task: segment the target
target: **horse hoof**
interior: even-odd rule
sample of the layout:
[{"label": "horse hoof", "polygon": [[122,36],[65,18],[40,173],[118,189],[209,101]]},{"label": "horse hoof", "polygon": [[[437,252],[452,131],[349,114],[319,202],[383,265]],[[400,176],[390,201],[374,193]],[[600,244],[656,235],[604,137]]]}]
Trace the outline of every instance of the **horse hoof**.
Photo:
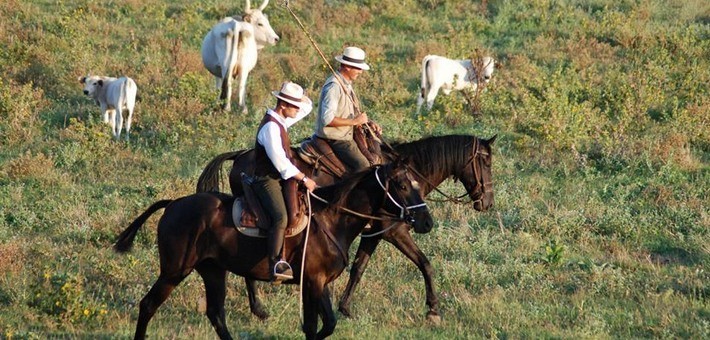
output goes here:
[{"label": "horse hoof", "polygon": [[441,323],[441,316],[434,312],[429,312],[427,315],[427,321],[433,325],[435,326],[439,326]]},{"label": "horse hoof", "polygon": [[269,317],[269,315],[266,311],[262,310],[255,310],[251,312],[262,321],[266,321]]}]

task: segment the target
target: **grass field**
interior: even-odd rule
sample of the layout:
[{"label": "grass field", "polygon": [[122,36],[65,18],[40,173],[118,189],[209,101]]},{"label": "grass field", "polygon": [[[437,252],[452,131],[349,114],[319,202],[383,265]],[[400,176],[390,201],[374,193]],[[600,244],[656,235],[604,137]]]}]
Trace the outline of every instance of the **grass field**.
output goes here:
[{"label": "grass field", "polygon": [[[291,1],[292,7],[328,57],[338,55],[347,44],[365,48],[371,68],[355,84],[368,115],[382,125],[387,139],[407,141],[427,136],[465,133],[487,138],[497,134],[493,166],[496,204],[490,212],[476,213],[470,205],[429,203],[437,224],[432,233],[413,236],[433,264],[443,320],[439,327],[426,323],[423,278],[413,265],[390,244],[380,245],[353,299],[354,319],[339,318],[334,339],[605,338],[710,338],[710,3],[703,0],[359,0]],[[264,109],[275,104],[271,93],[286,79],[301,83],[315,100],[328,71],[302,31],[278,0],[272,0],[265,10],[282,41],[264,49],[247,85],[248,115],[218,112],[213,79],[202,65],[199,46],[206,31],[222,17],[241,13],[244,2],[165,0],[6,0],[0,2],[0,339],[131,338],[140,301],[158,275],[154,217],[139,234],[134,250],[124,257],[110,250],[115,237],[153,201],[192,193],[201,170],[216,154],[250,147]],[[478,104],[481,114],[473,115],[463,95],[439,96],[431,113],[415,116],[423,56],[434,53],[464,60],[477,52],[493,55],[501,64]],[[230,275],[226,319],[235,338],[301,338],[297,287],[258,286],[272,318],[264,323],[250,315],[242,279]],[[114,141],[96,105],[82,94],[78,78],[88,74],[129,75],[138,83],[139,97],[130,142]],[[176,289],[148,326],[150,339],[216,339],[208,319],[196,309],[204,287],[194,274]],[[312,135],[313,115],[289,130],[294,141]],[[334,300],[338,300],[347,280],[347,271],[333,284]],[[465,189],[449,180],[439,189],[459,195]]]}]

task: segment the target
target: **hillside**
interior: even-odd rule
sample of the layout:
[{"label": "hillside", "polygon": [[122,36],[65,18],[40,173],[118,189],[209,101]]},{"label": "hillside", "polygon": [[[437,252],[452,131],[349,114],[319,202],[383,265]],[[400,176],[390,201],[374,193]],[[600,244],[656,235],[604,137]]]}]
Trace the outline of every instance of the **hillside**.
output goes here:
[{"label": "hillside", "polygon": [[[429,202],[437,224],[432,233],[413,236],[434,267],[443,320],[437,327],[426,323],[424,282],[417,268],[391,244],[380,244],[353,298],[353,319],[340,316],[333,339],[599,338],[710,338],[710,49],[710,4],[703,0],[356,0],[290,1],[293,9],[330,61],[348,45],[363,47],[371,67],[355,84],[368,116],[380,123],[389,141],[409,141],[431,136],[470,134],[486,138],[497,135],[493,163],[495,206],[490,212],[476,213],[470,205]],[[301,29],[279,0],[272,0],[264,11],[281,39],[277,45],[264,48],[247,84],[248,114],[218,112],[213,78],[203,67],[199,50],[203,37],[220,18],[242,13],[244,1],[128,0],[6,0],[0,2],[0,338],[132,338],[140,300],[157,278],[159,266],[153,217],[139,233],[133,252],[119,256],[110,249],[117,235],[151,203],[192,193],[202,168],[217,154],[251,147],[263,111],[276,103],[270,94],[286,79],[302,84],[315,102],[329,71]],[[423,57],[431,53],[461,59],[490,54],[500,63],[473,112],[461,93],[438,97],[432,111],[415,115]],[[226,319],[233,336],[243,338],[301,338],[297,287],[258,286],[272,318],[263,323],[250,314],[243,279],[229,275]],[[129,141],[114,141],[95,104],[83,94],[79,78],[88,74],[132,76],[140,93]],[[195,273],[178,286],[147,328],[149,338],[210,339],[217,337],[208,319],[197,308],[205,289]],[[293,142],[313,134],[314,114],[289,130]],[[331,288],[336,305],[348,279],[347,269]],[[465,192],[461,184],[449,179],[439,189],[457,195]]]}]

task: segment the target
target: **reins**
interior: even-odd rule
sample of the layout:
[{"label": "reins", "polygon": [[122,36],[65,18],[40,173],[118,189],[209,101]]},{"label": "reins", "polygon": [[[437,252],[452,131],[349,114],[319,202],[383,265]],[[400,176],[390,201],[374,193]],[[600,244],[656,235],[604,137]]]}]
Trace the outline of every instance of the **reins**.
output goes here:
[{"label": "reins", "polygon": [[[400,213],[399,217],[391,218],[385,218],[366,214],[355,211],[340,205],[335,205],[335,209],[341,210],[355,216],[370,220],[387,221],[407,221],[404,216],[408,209],[415,209],[425,207],[427,203],[422,203],[410,206],[403,206],[394,199],[389,192],[388,187],[383,184],[379,177],[379,173],[380,166],[375,166],[375,176],[378,183],[385,193],[386,197],[395,205],[400,209]],[[308,192],[310,196],[328,205],[333,205],[332,203],[312,192]]]},{"label": "reins", "polygon": [[[301,265],[301,269],[299,281],[299,286],[301,290],[301,294],[299,294],[299,304],[302,308],[299,308],[300,314],[300,320],[303,325],[303,295],[302,291],[305,266],[306,253],[310,231],[312,211],[311,206],[310,198],[307,199],[308,215],[308,222],[306,227],[302,258]],[[340,247],[337,248],[340,250]]]}]

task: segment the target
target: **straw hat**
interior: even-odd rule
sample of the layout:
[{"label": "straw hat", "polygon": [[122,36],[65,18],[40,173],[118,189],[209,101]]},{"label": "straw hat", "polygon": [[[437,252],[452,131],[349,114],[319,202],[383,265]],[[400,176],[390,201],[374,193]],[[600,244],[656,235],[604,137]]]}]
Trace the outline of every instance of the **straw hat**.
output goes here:
[{"label": "straw hat", "polygon": [[280,91],[272,91],[272,93],[275,97],[300,108],[301,108],[309,102],[310,102],[310,99],[304,95],[304,91],[302,87],[296,83],[290,82],[285,82],[282,86]]},{"label": "straw hat", "polygon": [[365,52],[361,49],[357,47],[346,47],[342,55],[336,56],[335,58],[338,62],[364,70],[368,70],[371,68],[365,62]]}]

